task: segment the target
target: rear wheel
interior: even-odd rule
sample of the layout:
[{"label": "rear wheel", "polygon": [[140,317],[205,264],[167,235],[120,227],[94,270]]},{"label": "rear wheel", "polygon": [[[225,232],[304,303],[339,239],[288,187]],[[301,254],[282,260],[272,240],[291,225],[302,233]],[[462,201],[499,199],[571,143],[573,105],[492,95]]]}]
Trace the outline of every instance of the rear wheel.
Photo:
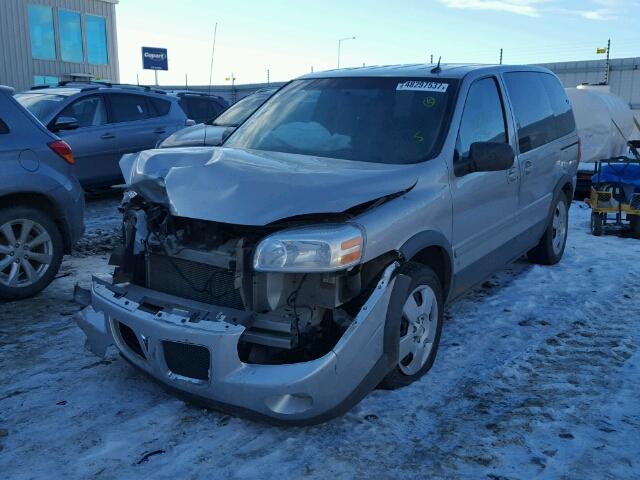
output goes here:
[{"label": "rear wheel", "polygon": [[48,216],[37,209],[26,207],[13,207],[0,210],[0,298],[7,299],[17,299],[26,298],[34,295],[46,287],[58,272],[63,253],[62,237],[54,221]]},{"label": "rear wheel", "polygon": [[441,284],[440,280],[433,270],[428,267],[415,263],[409,262],[402,268],[401,273],[411,278],[409,293],[404,303],[401,317],[398,364],[385,378],[381,384],[381,388],[394,389],[408,385],[417,380],[430,370],[436,357],[442,329],[444,304]]},{"label": "rear wheel", "polygon": [[558,263],[563,256],[566,244],[568,229],[568,203],[564,194],[560,193],[556,199],[554,209],[549,223],[538,245],[528,252],[528,257],[531,262],[543,265],[553,265]]},{"label": "rear wheel", "polygon": [[603,214],[595,213],[597,212],[592,212],[591,217],[591,233],[595,236],[601,236],[603,233]]}]

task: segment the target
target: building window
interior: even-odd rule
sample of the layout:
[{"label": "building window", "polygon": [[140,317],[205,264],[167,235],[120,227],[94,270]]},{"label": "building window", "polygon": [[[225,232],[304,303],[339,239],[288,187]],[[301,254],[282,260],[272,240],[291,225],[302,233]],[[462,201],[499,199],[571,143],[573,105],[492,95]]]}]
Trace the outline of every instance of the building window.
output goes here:
[{"label": "building window", "polygon": [[59,81],[59,78],[55,76],[38,75],[34,75],[33,80],[33,84],[34,86],[41,85],[57,85]]},{"label": "building window", "polygon": [[86,39],[88,63],[93,64],[108,64],[108,59],[107,48],[106,27],[105,18],[91,15],[86,15]]},{"label": "building window", "polygon": [[81,63],[84,61],[84,56],[82,44],[81,17],[79,13],[65,10],[59,10],[58,15],[61,59],[65,61]]},{"label": "building window", "polygon": [[32,57],[36,59],[55,60],[56,56],[52,9],[43,5],[37,5],[29,4],[28,11],[30,34],[31,41]]}]

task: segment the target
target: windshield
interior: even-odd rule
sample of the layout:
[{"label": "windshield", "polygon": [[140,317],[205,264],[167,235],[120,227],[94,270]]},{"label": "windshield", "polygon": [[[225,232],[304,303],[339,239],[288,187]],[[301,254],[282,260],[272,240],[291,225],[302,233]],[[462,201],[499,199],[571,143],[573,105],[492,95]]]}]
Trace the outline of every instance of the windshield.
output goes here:
[{"label": "windshield", "polygon": [[260,94],[253,94],[242,99],[230,107],[214,120],[213,125],[229,127],[236,127],[241,124],[259,107],[270,97],[268,95]]},{"label": "windshield", "polygon": [[298,80],[291,83],[274,96],[230,137],[224,146],[229,147],[291,153],[378,163],[407,164],[420,162],[434,156],[440,148],[440,140],[448,122],[449,112],[457,85],[456,80],[371,77],[367,78],[341,78]]},{"label": "windshield", "polygon": [[57,109],[61,102],[65,100],[65,96],[60,95],[37,93],[17,93],[14,97],[20,104],[31,112],[39,121],[45,121],[47,117]]}]

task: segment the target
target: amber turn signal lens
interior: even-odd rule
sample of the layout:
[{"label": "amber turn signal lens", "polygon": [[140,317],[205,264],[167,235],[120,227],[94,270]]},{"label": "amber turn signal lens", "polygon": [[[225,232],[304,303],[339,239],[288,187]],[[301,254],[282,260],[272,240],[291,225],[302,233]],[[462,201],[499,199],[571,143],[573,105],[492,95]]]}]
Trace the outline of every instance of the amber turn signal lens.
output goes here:
[{"label": "amber turn signal lens", "polygon": [[341,248],[344,252],[340,258],[340,264],[344,265],[352,263],[360,259],[362,251],[362,236],[352,238],[341,243]]}]

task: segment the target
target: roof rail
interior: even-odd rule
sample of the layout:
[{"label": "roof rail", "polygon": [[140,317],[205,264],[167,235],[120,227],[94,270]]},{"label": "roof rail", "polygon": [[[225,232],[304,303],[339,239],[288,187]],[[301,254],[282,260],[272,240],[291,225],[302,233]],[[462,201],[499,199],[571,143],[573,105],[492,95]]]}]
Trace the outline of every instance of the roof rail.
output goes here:
[{"label": "roof rail", "polygon": [[86,87],[81,89],[83,91],[97,88],[102,87],[122,87],[126,88],[139,89],[143,90],[147,92],[151,92],[161,94],[166,94],[166,91],[160,89],[156,89],[146,85],[140,85],[120,83],[116,83],[101,81],[92,80],[84,81],[75,81],[63,81],[58,83],[57,86],[76,86],[89,85],[91,88]]}]

